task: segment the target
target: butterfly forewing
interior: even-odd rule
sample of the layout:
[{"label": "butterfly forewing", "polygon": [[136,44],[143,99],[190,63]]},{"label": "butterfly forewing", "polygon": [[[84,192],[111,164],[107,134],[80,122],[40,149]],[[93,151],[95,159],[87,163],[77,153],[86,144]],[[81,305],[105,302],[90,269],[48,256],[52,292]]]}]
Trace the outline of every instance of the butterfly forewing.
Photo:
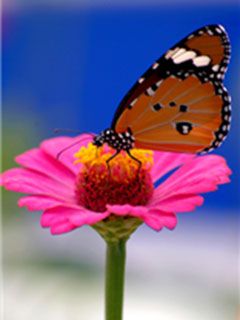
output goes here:
[{"label": "butterfly forewing", "polygon": [[152,66],[138,81],[123,99],[116,113],[111,127],[117,132],[123,132],[130,128],[136,141],[136,147],[157,150],[196,153],[210,150],[219,146],[226,136],[229,129],[230,119],[230,97],[221,83],[229,61],[230,49],[229,41],[226,33],[222,26],[215,25],[202,28],[182,40],[157,61]]}]

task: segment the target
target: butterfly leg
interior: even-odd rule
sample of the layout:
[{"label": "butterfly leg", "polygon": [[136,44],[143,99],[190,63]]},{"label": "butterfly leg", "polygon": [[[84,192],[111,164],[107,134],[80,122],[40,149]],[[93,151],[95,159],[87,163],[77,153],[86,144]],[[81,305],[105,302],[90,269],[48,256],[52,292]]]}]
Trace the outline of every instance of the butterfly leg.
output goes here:
[{"label": "butterfly leg", "polygon": [[100,148],[96,147],[96,158],[100,157],[99,156],[99,149]]},{"label": "butterfly leg", "polygon": [[106,162],[108,169],[109,175],[109,179],[111,175],[111,173],[110,164],[109,166],[110,161],[111,161],[119,154],[121,150],[116,150],[116,152],[109,158],[108,158]]},{"label": "butterfly leg", "polygon": [[127,150],[126,151],[130,158],[131,158],[136,162],[138,163],[137,177],[138,177],[142,164],[142,162],[131,154],[129,149]]}]

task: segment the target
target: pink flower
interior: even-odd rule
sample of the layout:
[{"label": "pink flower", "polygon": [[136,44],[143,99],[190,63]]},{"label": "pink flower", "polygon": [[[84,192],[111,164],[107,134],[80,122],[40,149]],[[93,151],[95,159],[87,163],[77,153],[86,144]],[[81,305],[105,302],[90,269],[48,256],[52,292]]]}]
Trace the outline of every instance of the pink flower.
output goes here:
[{"label": "pink flower", "polygon": [[[42,210],[41,226],[51,228],[51,234],[59,234],[67,232],[86,224],[91,225],[96,225],[101,221],[106,221],[112,217],[133,217],[156,230],[161,230],[164,226],[172,230],[177,224],[176,213],[192,211],[198,206],[203,205],[203,198],[200,194],[216,190],[218,185],[229,182],[230,171],[224,158],[216,155],[197,156],[193,155],[162,152],[150,152],[142,150],[133,151],[142,163],[140,170],[137,164],[126,154],[119,155],[111,162],[110,171],[106,164],[106,160],[111,152],[108,147],[98,151],[91,145],[80,150],[77,154],[78,160],[74,159],[74,155],[80,147],[87,146],[92,140],[92,136],[85,134],[75,138],[60,137],[47,140],[42,143],[39,148],[32,149],[16,157],[16,161],[22,167],[10,169],[1,175],[1,184],[8,190],[29,194],[18,201],[19,207],[26,206],[30,211]],[[69,149],[57,160],[56,154],[79,139],[79,144]],[[173,169],[177,169],[164,181],[154,189],[154,183]]]}]

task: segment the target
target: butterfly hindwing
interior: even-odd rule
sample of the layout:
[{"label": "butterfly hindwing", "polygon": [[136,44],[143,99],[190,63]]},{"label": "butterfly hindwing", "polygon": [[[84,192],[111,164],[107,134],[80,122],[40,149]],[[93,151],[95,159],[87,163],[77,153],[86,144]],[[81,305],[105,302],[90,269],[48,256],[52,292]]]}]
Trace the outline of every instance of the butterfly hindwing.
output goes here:
[{"label": "butterfly hindwing", "polygon": [[194,153],[208,151],[220,145],[229,130],[230,118],[230,97],[221,83],[229,61],[230,47],[227,35],[222,26],[215,25],[203,27],[181,41],[173,47],[164,55],[152,65],[125,96],[116,112],[112,125],[113,129],[117,132],[123,132],[130,128],[136,141],[136,147],[156,150]]}]

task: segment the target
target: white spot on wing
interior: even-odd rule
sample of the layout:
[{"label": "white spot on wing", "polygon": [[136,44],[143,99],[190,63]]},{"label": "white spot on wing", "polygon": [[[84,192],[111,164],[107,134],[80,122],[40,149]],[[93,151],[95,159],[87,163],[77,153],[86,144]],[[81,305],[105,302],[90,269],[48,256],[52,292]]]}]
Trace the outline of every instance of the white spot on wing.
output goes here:
[{"label": "white spot on wing", "polygon": [[131,106],[135,106],[134,105],[137,101],[138,99],[137,98],[133,100],[130,104]]},{"label": "white spot on wing", "polygon": [[224,27],[222,25],[218,25],[219,28],[224,32],[226,32]]},{"label": "white spot on wing", "polygon": [[157,69],[159,65],[157,62],[153,64],[152,69]]},{"label": "white spot on wing", "polygon": [[153,96],[155,92],[150,86],[146,91],[148,92],[146,93],[150,96]]},{"label": "white spot on wing", "polygon": [[138,82],[141,84],[145,79],[143,78],[139,78]]},{"label": "white spot on wing", "polygon": [[213,71],[217,72],[218,71],[220,66],[217,64],[213,66],[212,69]]},{"label": "white spot on wing", "polygon": [[214,34],[209,28],[207,31],[209,35],[214,35]]},{"label": "white spot on wing", "polygon": [[174,56],[173,59],[174,63],[176,63],[176,64],[184,62],[194,58],[195,56],[196,58],[196,53],[193,51],[187,51],[185,52],[179,56],[179,55],[175,58]]},{"label": "white spot on wing", "polygon": [[217,33],[221,34],[222,32],[222,31],[220,28],[216,28]]},{"label": "white spot on wing", "polygon": [[178,46],[177,48],[176,48],[172,50],[170,50],[166,53],[165,58],[168,59],[171,57],[172,57],[173,54],[179,50]]},{"label": "white spot on wing", "polygon": [[227,131],[227,126],[225,124],[222,128],[223,131]]},{"label": "white spot on wing", "polygon": [[206,66],[210,63],[211,59],[207,56],[200,56],[193,59],[193,61],[194,65],[198,67]]},{"label": "white spot on wing", "polygon": [[175,52],[172,56],[172,58],[173,60],[187,51],[185,50],[187,49],[181,48]]},{"label": "white spot on wing", "polygon": [[188,126],[182,126],[183,134],[188,134],[189,130]]},{"label": "white spot on wing", "polygon": [[157,82],[156,85],[157,87],[161,86],[159,85],[164,81],[162,80],[161,80]]}]

